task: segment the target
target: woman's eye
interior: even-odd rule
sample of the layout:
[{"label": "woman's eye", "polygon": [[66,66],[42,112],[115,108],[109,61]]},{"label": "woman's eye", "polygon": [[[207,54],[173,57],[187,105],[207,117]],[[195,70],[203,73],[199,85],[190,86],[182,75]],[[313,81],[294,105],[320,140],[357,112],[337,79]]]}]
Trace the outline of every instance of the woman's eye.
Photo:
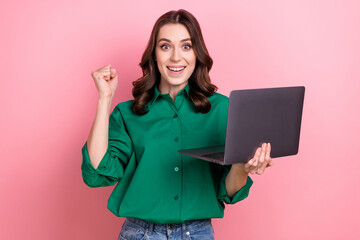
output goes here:
[{"label": "woman's eye", "polygon": [[169,49],[169,46],[165,44],[160,46],[161,49],[166,49],[164,50]]},{"label": "woman's eye", "polygon": [[191,49],[191,45],[187,44],[183,46],[185,48],[183,49],[189,50],[187,49]]}]

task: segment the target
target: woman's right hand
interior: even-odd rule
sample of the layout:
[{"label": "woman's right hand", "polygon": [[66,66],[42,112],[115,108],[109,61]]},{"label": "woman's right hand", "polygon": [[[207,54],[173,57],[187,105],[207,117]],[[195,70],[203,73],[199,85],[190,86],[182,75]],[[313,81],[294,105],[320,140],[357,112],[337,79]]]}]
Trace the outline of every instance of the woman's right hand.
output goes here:
[{"label": "woman's right hand", "polygon": [[110,97],[112,98],[115,94],[118,84],[118,74],[117,76],[116,71],[111,65],[107,65],[107,66],[101,68],[93,71],[91,73],[92,78],[94,79],[97,90],[99,94],[99,97]]}]

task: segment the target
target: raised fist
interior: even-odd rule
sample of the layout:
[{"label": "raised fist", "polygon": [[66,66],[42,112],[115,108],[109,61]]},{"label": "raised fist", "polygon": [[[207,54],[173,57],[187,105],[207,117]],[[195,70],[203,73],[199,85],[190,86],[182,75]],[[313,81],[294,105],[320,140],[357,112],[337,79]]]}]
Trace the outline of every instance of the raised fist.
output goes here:
[{"label": "raised fist", "polygon": [[107,65],[107,66],[101,68],[93,71],[91,73],[92,78],[93,78],[100,97],[113,97],[117,88],[118,84],[118,74],[117,76],[116,71],[111,65]]}]

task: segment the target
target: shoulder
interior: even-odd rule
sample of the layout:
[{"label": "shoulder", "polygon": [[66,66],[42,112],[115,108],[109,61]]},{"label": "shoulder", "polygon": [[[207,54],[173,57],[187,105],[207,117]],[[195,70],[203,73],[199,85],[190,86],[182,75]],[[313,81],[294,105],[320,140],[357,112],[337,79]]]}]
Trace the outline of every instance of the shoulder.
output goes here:
[{"label": "shoulder", "polygon": [[115,106],[114,111],[116,111],[121,112],[121,113],[126,115],[131,114],[133,113],[131,107],[133,100],[126,100],[128,101],[124,101],[119,103]]},{"label": "shoulder", "polygon": [[215,92],[214,92],[212,96],[208,97],[209,100],[212,106],[216,106],[220,105],[221,106],[225,106],[223,105],[227,106],[229,102],[229,98],[226,96],[222,94]]}]

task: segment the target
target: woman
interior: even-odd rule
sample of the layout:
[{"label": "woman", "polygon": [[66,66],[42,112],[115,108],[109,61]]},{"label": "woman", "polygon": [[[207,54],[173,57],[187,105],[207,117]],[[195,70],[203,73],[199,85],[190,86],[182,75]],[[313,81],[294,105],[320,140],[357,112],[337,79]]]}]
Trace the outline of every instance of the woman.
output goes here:
[{"label": "woman", "polygon": [[263,174],[265,168],[273,164],[270,154],[270,144],[264,144],[258,148],[253,158],[246,164],[241,163],[230,166],[223,166],[211,163],[180,154],[178,150],[183,149],[224,144],[227,118],[228,98],[214,91],[218,88],[210,82],[209,72],[213,63],[205,45],[199,24],[193,15],[184,10],[167,12],[158,19],[152,31],[148,45],[143,55],[140,65],[143,71],[143,76],[133,83],[133,92],[134,100],[119,103],[110,114],[110,105],[118,85],[118,79],[115,69],[110,65],[91,72],[99,94],[95,120],[86,143],[82,149],[83,158],[82,169],[84,182],[91,187],[107,186],[117,184],[109,199],[108,207],[116,216],[126,217],[118,239],[186,239],[214,239],[211,218],[223,218],[225,203],[233,204],[246,198],[252,183],[249,173]]}]

